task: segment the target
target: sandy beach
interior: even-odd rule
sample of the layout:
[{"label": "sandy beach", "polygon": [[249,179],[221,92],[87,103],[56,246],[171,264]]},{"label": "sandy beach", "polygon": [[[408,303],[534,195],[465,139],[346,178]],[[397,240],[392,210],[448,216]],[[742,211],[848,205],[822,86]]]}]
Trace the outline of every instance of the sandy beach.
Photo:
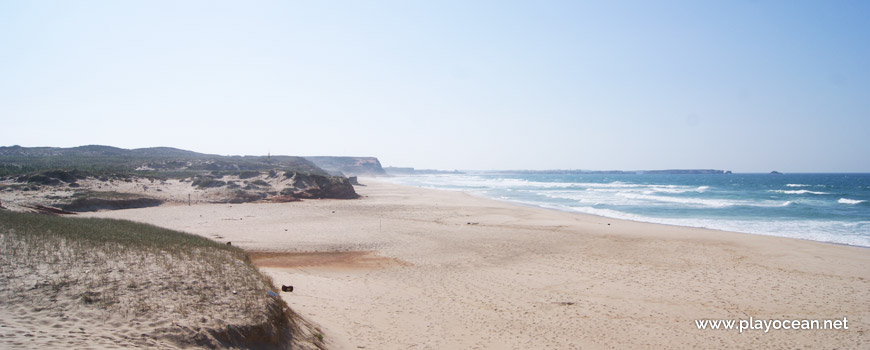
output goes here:
[{"label": "sandy beach", "polygon": [[[256,263],[279,284],[294,285],[295,292],[281,294],[294,310],[323,329],[325,342],[333,349],[486,349],[653,348],[866,348],[870,342],[870,249],[783,238],[634,222],[520,206],[454,192],[405,187],[362,178],[355,190],[364,197],[354,200],[312,200],[288,203],[166,205],[150,208],[98,212],[81,215],[128,219],[194,233],[249,250]],[[822,330],[698,330],[695,319],[747,319],[848,319],[848,330]]]}]

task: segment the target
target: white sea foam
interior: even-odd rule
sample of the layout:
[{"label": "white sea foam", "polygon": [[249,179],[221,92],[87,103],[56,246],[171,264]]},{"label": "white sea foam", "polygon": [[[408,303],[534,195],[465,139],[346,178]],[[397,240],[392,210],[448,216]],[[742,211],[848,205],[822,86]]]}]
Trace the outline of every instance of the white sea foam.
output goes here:
[{"label": "white sea foam", "polygon": [[536,191],[523,191],[526,192],[533,192],[538,195],[544,196],[549,198],[560,199],[582,200],[591,197],[591,196],[579,191],[550,191],[546,192]]},{"label": "white sea foam", "polygon": [[637,221],[652,222],[653,218],[646,217],[609,209],[603,209],[591,207],[570,207],[571,210],[578,212],[595,215],[613,218]]},{"label": "white sea foam", "polygon": [[540,196],[556,199],[566,199],[575,201],[586,204],[595,204],[622,205],[639,204],[637,203],[632,203],[623,198],[615,196],[609,193],[578,191],[524,191],[526,192],[533,193]]},{"label": "white sea foam", "polygon": [[612,193],[624,191],[629,190],[625,188],[586,188],[586,191],[593,192],[605,192]]},{"label": "white sea foam", "polygon": [[635,184],[616,181],[603,183],[583,182],[552,182],[532,181],[523,179],[505,178],[490,178],[474,175],[421,175],[419,176],[407,176],[390,178],[388,181],[407,185],[428,187],[432,186],[437,187],[472,189],[497,189],[504,190],[541,189],[583,189],[594,192],[608,192],[631,191],[631,190],[668,193],[703,192],[708,190],[709,186],[660,185],[648,184]]},{"label": "white sea foam", "polygon": [[627,198],[678,204],[697,205],[718,208],[737,206],[773,207],[778,207],[792,205],[791,201],[782,202],[776,201],[765,201],[761,202],[757,201],[737,200],[712,199],[677,197],[646,195],[640,195],[632,193],[617,193],[617,195]]},{"label": "white sea foam", "polygon": [[615,210],[586,207],[569,207],[572,211],[606,217],[636,221],[681,226],[705,228],[737,232],[794,238],[859,246],[870,247],[870,236],[855,233],[856,228],[870,227],[870,221],[864,221],[847,223],[838,221],[808,220],[781,221],[732,220],[689,218],[659,218],[627,213]]},{"label": "white sea foam", "polygon": [[645,187],[649,185],[637,184],[631,184],[618,181],[613,182],[605,183],[573,183],[573,185],[577,187],[592,188],[632,188]]},{"label": "white sea foam", "polygon": [[572,211],[601,216],[628,220],[673,225],[716,229],[729,231],[804,239],[818,241],[852,245],[870,247],[870,236],[855,233],[856,228],[870,227],[870,221],[865,221],[846,223],[838,221],[810,220],[783,221],[731,220],[691,218],[659,218],[627,213],[615,210],[586,207],[569,207]]},{"label": "white sea foam", "polygon": [[652,194],[657,192],[664,193],[672,193],[676,194],[690,192],[696,192],[701,193],[706,192],[709,188],[709,186],[698,186],[700,187],[682,186],[668,185],[664,186],[658,185],[651,185],[649,190],[642,192],[645,194]]},{"label": "white sea foam", "polygon": [[[660,216],[663,211],[653,211],[648,215],[623,212],[621,208],[631,211],[641,208],[682,208],[779,207],[793,205],[793,201],[753,199],[742,197],[727,197],[730,190],[726,188],[718,189],[724,194],[719,198],[712,198],[708,195],[692,195],[711,190],[706,186],[639,184],[616,181],[599,183],[583,182],[545,182],[511,178],[493,178],[472,174],[398,177],[385,180],[413,186],[457,190],[485,197],[551,209],[584,213],[607,217],[654,223],[716,229],[738,232],[779,236],[870,247],[870,221],[865,220],[853,222],[817,220],[791,220],[771,218],[760,220],[739,218],[687,217],[669,218]],[[787,190],[775,190],[770,192],[789,194],[825,194],[821,192],[805,190],[799,187],[826,187],[822,185],[786,184]],[[811,202],[829,206],[831,201],[801,197],[800,202],[805,204]],[[849,205],[864,203],[868,200],[840,198],[839,203]],[[681,215],[679,210],[673,215]]]},{"label": "white sea foam", "polygon": [[[771,200],[763,201],[719,199],[711,198],[679,197],[660,195],[654,195],[659,191],[639,189],[589,189],[581,191],[567,189],[565,190],[523,190],[523,192],[530,193],[549,198],[574,200],[586,204],[590,203],[614,205],[642,205],[671,204],[720,208],[739,206],[770,207],[779,207],[791,205],[793,201],[775,201]],[[660,192],[681,194],[690,190],[670,190]]]},{"label": "white sea foam", "polygon": [[502,178],[494,179],[471,175],[423,175],[419,176],[406,176],[390,178],[386,180],[397,183],[414,186],[431,186],[453,188],[458,187],[462,188],[483,189],[493,188],[502,189],[535,188],[568,188],[576,185],[572,183],[558,182],[544,182],[530,181],[522,179]]},{"label": "white sea foam", "polygon": [[810,194],[819,195],[830,194],[827,192],[812,191],[806,190],[768,190],[768,192],[772,192],[786,194]]},{"label": "white sea foam", "polygon": [[576,187],[581,187],[590,192],[604,192],[608,193],[625,192],[637,192],[646,194],[663,193],[679,194],[689,192],[695,192],[702,193],[708,190],[710,186],[700,186],[696,187],[692,186],[676,185],[656,185],[634,184],[629,184],[618,182],[610,183],[576,183]]},{"label": "white sea foam", "polygon": [[840,198],[838,201],[838,203],[845,204],[859,204],[867,201],[865,200],[857,200],[845,198]]}]

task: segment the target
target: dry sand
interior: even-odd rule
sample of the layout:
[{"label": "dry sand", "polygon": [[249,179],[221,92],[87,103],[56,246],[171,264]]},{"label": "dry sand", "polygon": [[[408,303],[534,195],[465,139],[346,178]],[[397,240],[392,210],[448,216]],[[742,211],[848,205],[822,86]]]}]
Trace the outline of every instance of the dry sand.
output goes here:
[{"label": "dry sand", "polygon": [[[260,252],[253,259],[279,284],[293,284],[297,290],[282,295],[296,312],[322,327],[327,343],[337,349],[420,349],[663,348],[870,348],[870,253],[868,249],[783,238],[641,223],[519,206],[454,192],[409,188],[361,178],[366,187],[355,187],[364,198],[357,200],[318,200],[277,204],[214,204],[187,206],[175,205],[87,214],[94,216],[130,219],[194,233]],[[694,319],[848,319],[849,330],[773,330],[769,331],[698,330]]]}]

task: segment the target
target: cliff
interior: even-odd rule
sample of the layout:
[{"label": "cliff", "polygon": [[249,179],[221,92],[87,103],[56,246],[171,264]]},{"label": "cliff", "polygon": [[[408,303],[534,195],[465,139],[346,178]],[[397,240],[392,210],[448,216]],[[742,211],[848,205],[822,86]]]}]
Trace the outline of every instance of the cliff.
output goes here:
[{"label": "cliff", "polygon": [[334,174],[341,174],[351,176],[383,176],[387,174],[376,157],[344,157],[322,156],[309,156],[305,158],[317,166],[325,170]]},{"label": "cliff", "polygon": [[354,199],[360,197],[356,193],[351,183],[347,178],[338,176],[327,176],[303,174],[294,172],[285,174],[288,179],[288,185],[285,189],[281,191],[281,195],[289,195],[295,198],[325,198],[348,199]]}]

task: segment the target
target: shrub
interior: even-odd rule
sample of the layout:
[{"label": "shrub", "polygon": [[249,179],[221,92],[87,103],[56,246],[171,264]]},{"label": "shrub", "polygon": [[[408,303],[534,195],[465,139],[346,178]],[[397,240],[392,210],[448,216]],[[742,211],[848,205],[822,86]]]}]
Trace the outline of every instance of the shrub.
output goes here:
[{"label": "shrub", "polygon": [[246,179],[254,177],[260,176],[260,172],[256,171],[243,171],[239,174],[239,178],[242,179]]}]

